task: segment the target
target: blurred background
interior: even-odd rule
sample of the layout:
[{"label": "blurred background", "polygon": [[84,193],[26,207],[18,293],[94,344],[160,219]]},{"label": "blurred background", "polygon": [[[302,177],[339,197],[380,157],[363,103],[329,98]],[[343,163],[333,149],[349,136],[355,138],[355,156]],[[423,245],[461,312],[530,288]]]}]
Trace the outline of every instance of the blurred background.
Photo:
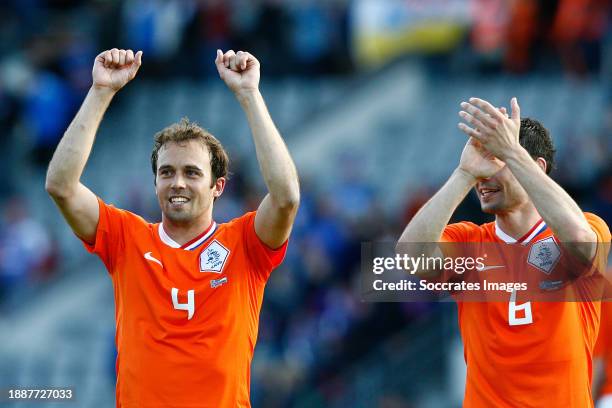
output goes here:
[{"label": "blurred background", "polygon": [[[266,290],[252,372],[253,407],[458,407],[461,403],[465,368],[453,303],[362,303],[358,282],[361,242],[395,240],[416,211],[448,177],[457,164],[466,137],[457,130],[459,102],[475,95],[507,108],[511,97],[517,95],[523,115],[540,119],[556,140],[558,166],[552,176],[567,189],[585,211],[593,211],[612,224],[612,30],[609,0],[311,0],[3,0],[0,5],[0,387],[74,387],[79,407],[114,407],[114,311],[112,285],[100,260],[86,253],[44,191],[44,176],[51,154],[90,86],[93,58],[102,50],[114,47],[145,51],[139,76],[116,97],[101,126],[83,181],[106,201],[135,212],[156,223],[160,218],[149,162],[153,133],[186,115],[219,137],[230,153],[232,177],[222,198],[215,205],[215,221],[226,221],[256,207],[264,192],[247,123],[239,106],[217,76],[213,62],[216,48],[251,51],[262,63],[261,90],[299,168],[302,185],[302,203],[285,263],[272,274]],[[453,220],[490,221],[480,211],[476,198],[470,194]]]}]

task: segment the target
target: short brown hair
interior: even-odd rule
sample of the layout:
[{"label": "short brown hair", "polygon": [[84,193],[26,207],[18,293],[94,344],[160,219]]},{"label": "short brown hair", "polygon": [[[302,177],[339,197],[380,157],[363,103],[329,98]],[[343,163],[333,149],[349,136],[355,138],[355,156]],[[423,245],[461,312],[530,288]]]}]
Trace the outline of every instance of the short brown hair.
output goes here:
[{"label": "short brown hair", "polygon": [[523,118],[521,121],[519,136],[519,142],[527,151],[534,160],[540,157],[544,158],[546,162],[546,174],[549,174],[553,169],[555,164],[554,160],[555,150],[553,142],[549,132],[539,121],[531,118]]},{"label": "short brown hair", "polygon": [[211,165],[212,181],[213,185],[219,177],[228,177],[229,158],[221,143],[210,133],[185,117],[179,123],[175,123],[167,127],[155,134],[154,139],[154,145],[151,157],[151,165],[155,180],[156,182],[157,165],[159,150],[168,142],[181,143],[191,140],[197,140],[207,147],[209,152]]}]

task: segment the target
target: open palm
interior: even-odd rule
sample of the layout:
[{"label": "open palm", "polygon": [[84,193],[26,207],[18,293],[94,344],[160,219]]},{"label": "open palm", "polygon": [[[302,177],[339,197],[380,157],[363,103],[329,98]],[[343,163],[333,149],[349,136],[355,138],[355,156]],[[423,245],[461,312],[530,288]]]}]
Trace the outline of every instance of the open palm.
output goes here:
[{"label": "open palm", "polygon": [[478,179],[488,178],[492,176],[505,166],[503,162],[484,149],[478,141],[472,137],[470,137],[463,150],[460,161],[459,167],[474,177]]},{"label": "open palm", "polygon": [[134,78],[141,65],[142,51],[138,51],[135,55],[131,50],[123,50],[113,49],[102,52],[98,55],[95,60],[92,74],[94,86],[101,87],[105,87],[117,91],[127,84],[131,80]]}]

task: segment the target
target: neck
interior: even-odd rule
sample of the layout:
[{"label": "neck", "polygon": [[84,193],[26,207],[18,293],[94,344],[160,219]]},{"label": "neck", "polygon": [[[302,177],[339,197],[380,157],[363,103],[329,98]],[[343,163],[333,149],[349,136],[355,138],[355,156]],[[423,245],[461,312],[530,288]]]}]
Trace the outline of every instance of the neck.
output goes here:
[{"label": "neck", "polygon": [[513,238],[517,240],[525,235],[541,217],[532,202],[530,202],[517,208],[507,212],[496,214],[496,222],[501,230]]},{"label": "neck", "polygon": [[208,214],[196,220],[183,223],[179,222],[174,222],[162,214],[163,228],[167,235],[178,244],[182,245],[194,239],[208,228],[212,222],[212,214]]}]

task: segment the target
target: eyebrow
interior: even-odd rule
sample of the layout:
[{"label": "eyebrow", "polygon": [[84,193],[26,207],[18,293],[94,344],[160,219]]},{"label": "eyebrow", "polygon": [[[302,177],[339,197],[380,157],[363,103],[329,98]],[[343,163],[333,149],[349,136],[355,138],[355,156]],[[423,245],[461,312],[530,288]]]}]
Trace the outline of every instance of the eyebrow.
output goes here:
[{"label": "eyebrow", "polygon": [[[195,170],[201,172],[203,172],[201,168],[196,165],[187,165],[183,167],[185,168],[183,169],[191,170]],[[174,166],[168,165],[163,165],[159,167],[158,170],[159,171],[167,169],[174,169]]]}]

